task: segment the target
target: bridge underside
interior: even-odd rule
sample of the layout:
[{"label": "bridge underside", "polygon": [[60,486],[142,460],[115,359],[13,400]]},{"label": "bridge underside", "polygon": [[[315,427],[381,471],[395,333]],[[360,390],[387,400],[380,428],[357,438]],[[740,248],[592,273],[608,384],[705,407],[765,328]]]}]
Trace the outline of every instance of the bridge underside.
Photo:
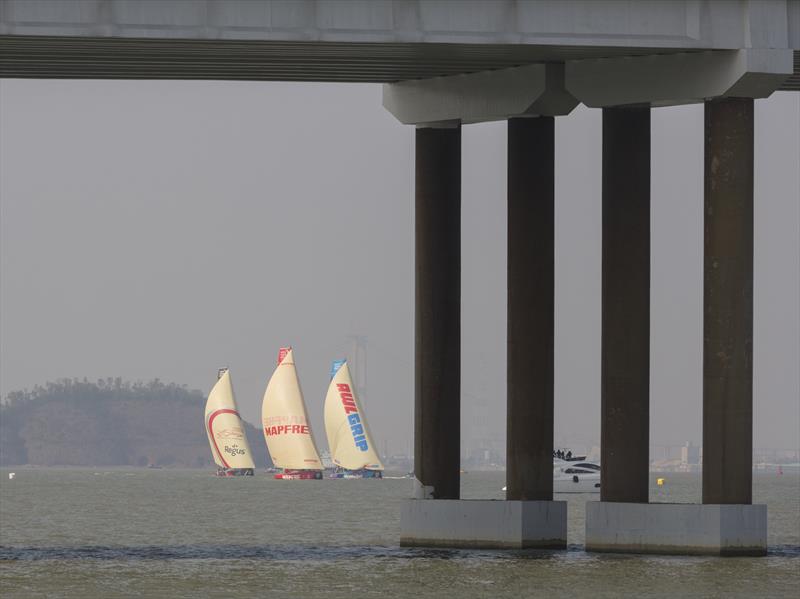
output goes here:
[{"label": "bridge underside", "polygon": [[[254,80],[267,81],[368,82],[381,83],[465,74],[536,64],[595,59],[695,52],[706,49],[533,45],[529,44],[399,43],[186,39],[38,36],[0,36],[0,77],[11,78]],[[800,75],[796,57],[795,85],[800,85]]]},{"label": "bridge underside", "polygon": [[[406,80],[466,74],[536,64],[608,58],[698,52],[704,49],[626,47],[558,46],[511,44],[398,43],[308,42],[275,41],[35,36],[0,36],[0,78],[231,80],[345,82],[385,83]],[[794,51],[794,74],[781,85],[780,90],[800,90],[800,51]]]}]

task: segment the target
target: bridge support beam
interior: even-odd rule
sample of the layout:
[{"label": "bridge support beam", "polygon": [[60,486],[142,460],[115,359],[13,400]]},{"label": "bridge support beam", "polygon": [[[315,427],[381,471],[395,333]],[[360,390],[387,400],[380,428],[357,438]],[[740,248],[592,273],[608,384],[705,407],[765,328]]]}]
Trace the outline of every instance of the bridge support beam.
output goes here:
[{"label": "bridge support beam", "polygon": [[601,343],[601,501],[648,503],[649,435],[650,261],[650,107],[603,108],[602,207],[602,320]]},{"label": "bridge support beam", "polygon": [[749,98],[728,98],[705,102],[704,270],[703,377],[703,504],[752,504],[753,277],[753,191],[754,137],[753,100]]},{"label": "bridge support beam", "polygon": [[439,128],[420,128],[416,129],[415,224],[415,396],[414,465],[417,488],[416,497],[422,499],[459,499],[460,491],[460,283],[461,134],[460,125]]},{"label": "bridge support beam", "polygon": [[454,130],[417,129],[417,317],[415,447],[416,498],[406,501],[401,510],[401,546],[566,549],[567,511],[566,501],[552,502],[554,261],[554,128],[553,117],[512,119],[509,123],[508,160],[509,257],[508,298],[509,490],[508,501],[458,500],[458,422],[459,228],[457,148]]},{"label": "bridge support beam", "polygon": [[[752,505],[752,380],[753,300],[753,99],[729,98],[706,101],[705,110],[704,357],[703,414],[703,504],[647,504],[646,469],[643,482],[637,472],[635,487],[618,486],[610,467],[621,464],[614,456],[615,440],[603,433],[603,476],[600,502],[588,502],[586,517],[586,548],[591,551],[686,554],[738,555],[765,556],[767,547],[767,505]],[[605,351],[606,288],[604,271],[603,302]],[[604,268],[607,230],[604,225]],[[606,426],[606,404],[602,415]]]},{"label": "bridge support beam", "polygon": [[554,339],[554,117],[516,118],[508,120],[508,168],[507,343],[507,499],[551,501],[553,497]]},{"label": "bridge support beam", "polygon": [[628,551],[640,549],[639,545],[624,542],[625,536],[617,536],[641,510],[636,506],[648,504],[649,451],[650,243],[650,110],[649,105],[603,108],[602,205],[601,415],[601,502],[588,502],[586,514],[586,548],[590,551]]}]

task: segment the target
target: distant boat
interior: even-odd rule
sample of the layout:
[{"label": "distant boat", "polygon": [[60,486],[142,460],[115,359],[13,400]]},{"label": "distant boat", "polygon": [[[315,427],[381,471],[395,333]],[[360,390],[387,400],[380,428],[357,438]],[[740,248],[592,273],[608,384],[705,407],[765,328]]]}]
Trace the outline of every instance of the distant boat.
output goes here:
[{"label": "distant boat", "polygon": [[253,476],[255,467],[240,416],[237,409],[229,369],[219,369],[217,382],[209,394],[205,409],[205,426],[213,458],[217,466],[217,476]]},{"label": "distant boat", "polygon": [[320,456],[324,471],[334,470],[335,466],[331,458],[330,452],[326,450],[320,451]]},{"label": "distant boat", "polygon": [[356,394],[346,360],[340,360],[333,363],[330,382],[325,401],[324,412],[325,428],[332,460],[336,467],[330,478],[381,478],[384,467],[376,451],[367,423],[365,414]]},{"label": "distant boat", "polygon": [[[553,493],[600,493],[600,464],[588,460],[583,456],[572,457],[570,452],[570,457],[561,457],[554,455],[553,470]],[[507,487],[501,489],[506,492]]]},{"label": "distant boat", "polygon": [[291,347],[280,349],[277,366],[267,386],[262,403],[262,426],[267,446],[274,466],[282,470],[273,476],[277,479],[321,479],[323,466],[314,441],[296,371]]},{"label": "distant boat", "polygon": [[565,458],[554,458],[554,472],[553,489],[554,493],[599,493],[601,477],[599,464],[587,460],[585,456]]}]

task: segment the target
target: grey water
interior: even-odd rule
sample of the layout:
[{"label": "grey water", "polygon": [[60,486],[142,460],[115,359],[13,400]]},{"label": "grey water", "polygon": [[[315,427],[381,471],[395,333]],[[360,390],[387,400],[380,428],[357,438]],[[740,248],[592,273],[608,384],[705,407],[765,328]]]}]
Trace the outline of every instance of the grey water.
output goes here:
[{"label": "grey water", "polygon": [[[769,505],[769,555],[761,558],[673,557],[590,554],[583,550],[585,502],[599,497],[586,495],[556,496],[568,500],[568,550],[556,552],[405,549],[399,547],[399,503],[411,493],[411,480],[276,481],[263,472],[252,478],[217,478],[202,470],[93,469],[23,468],[10,480],[5,469],[0,474],[0,594],[4,599],[49,597],[104,598],[129,597],[459,597],[590,596],[598,598],[631,595],[642,597],[797,597],[800,586],[800,477],[796,470],[784,475],[754,473],[754,502]],[[651,501],[699,501],[699,474],[652,474]],[[462,497],[503,499],[504,472],[475,472],[462,475]],[[664,487],[656,486],[656,477],[667,478]]]}]

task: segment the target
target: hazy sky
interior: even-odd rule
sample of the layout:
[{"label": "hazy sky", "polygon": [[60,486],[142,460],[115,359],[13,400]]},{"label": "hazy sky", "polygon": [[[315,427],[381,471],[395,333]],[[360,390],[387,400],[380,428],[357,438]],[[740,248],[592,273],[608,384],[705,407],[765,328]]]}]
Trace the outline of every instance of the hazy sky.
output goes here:
[{"label": "hazy sky", "polygon": [[[413,128],[401,126],[382,108],[380,85],[199,82],[1,80],[0,93],[0,394],[63,377],[161,378],[208,392],[220,366],[230,365],[241,413],[258,424],[262,396],[280,345],[292,344],[308,407],[322,446],[322,406],[330,363],[349,349],[348,334],[368,337],[367,412],[378,443],[393,452],[409,449],[413,404]],[[701,105],[653,110],[652,196],[651,442],[658,445],[701,441],[703,112]],[[755,447],[798,448],[800,431],[800,94],[785,92],[756,102],[755,229]],[[581,107],[556,124],[556,443],[588,445],[599,442],[601,112]],[[505,124],[468,125],[463,129],[462,423],[464,439],[505,437]]]}]

